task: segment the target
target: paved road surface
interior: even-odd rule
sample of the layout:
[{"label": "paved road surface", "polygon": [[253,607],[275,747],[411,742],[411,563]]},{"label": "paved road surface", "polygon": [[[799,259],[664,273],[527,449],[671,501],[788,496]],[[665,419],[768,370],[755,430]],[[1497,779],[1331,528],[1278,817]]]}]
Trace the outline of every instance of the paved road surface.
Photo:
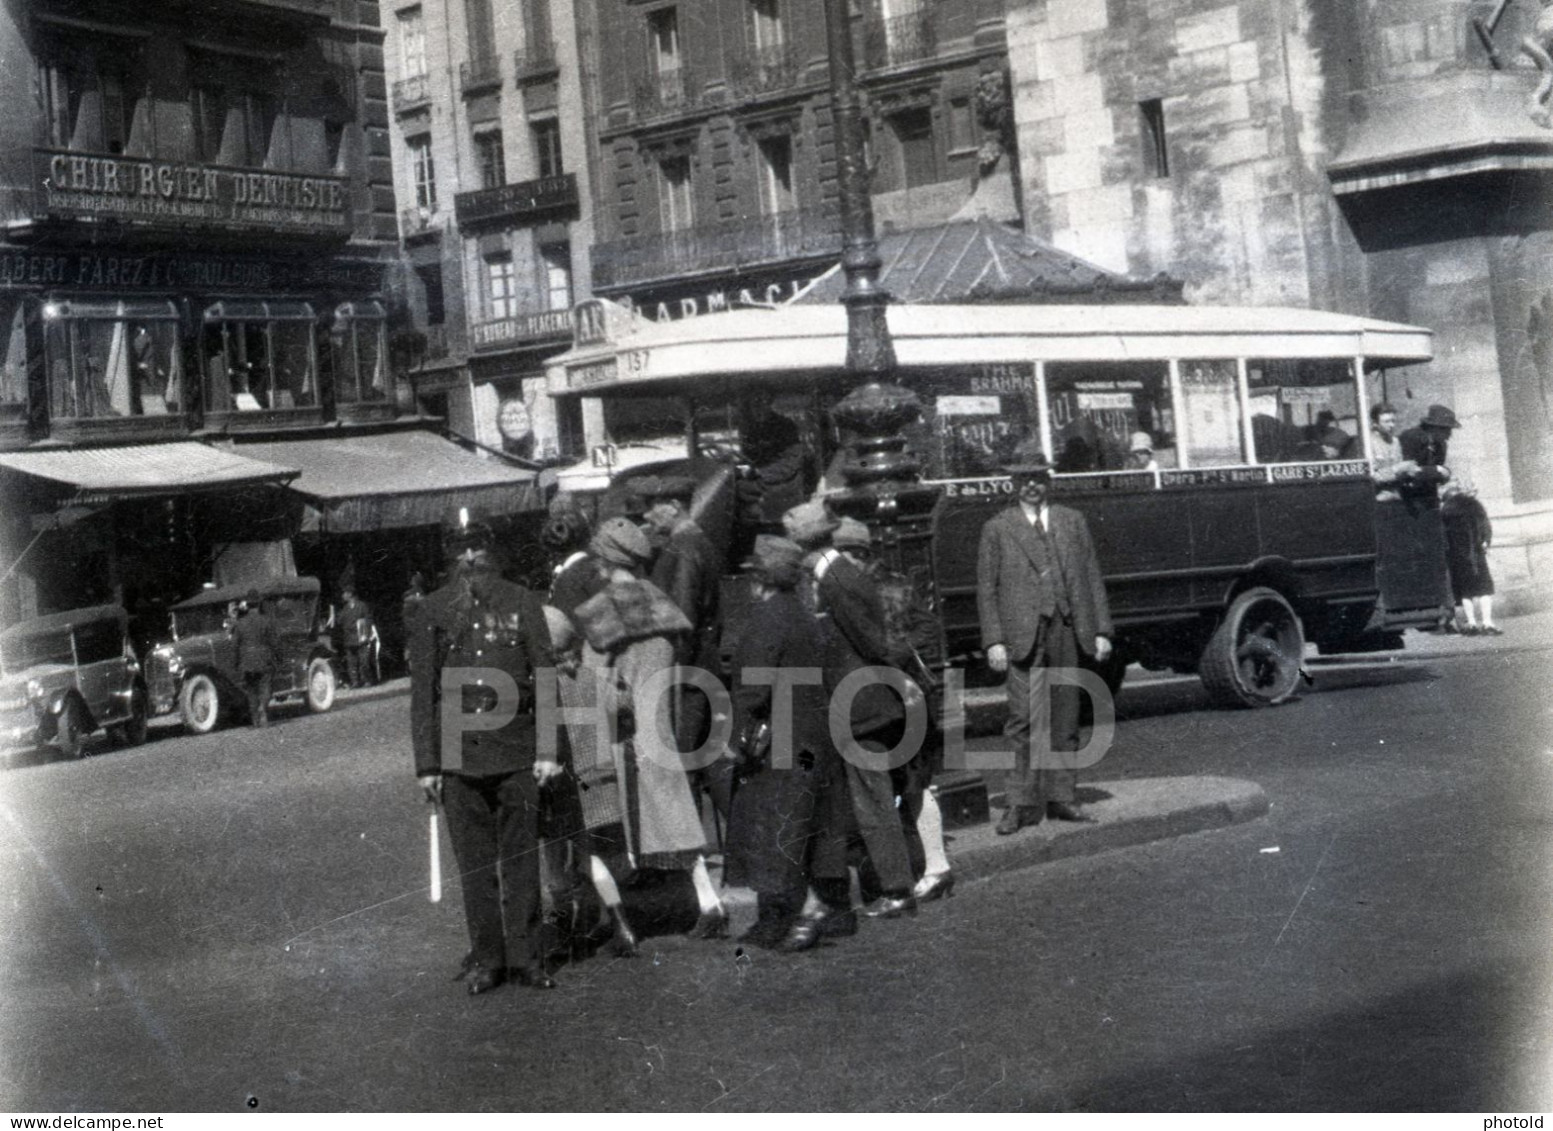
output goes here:
[{"label": "paved road surface", "polygon": [[846,944],[791,958],[666,937],[634,961],[597,959],[562,971],[563,988],[549,995],[512,988],[471,1001],[448,978],[465,945],[456,895],[433,907],[425,897],[426,812],[409,773],[403,697],[347,698],[333,714],[192,739],[164,730],[140,750],[107,750],[83,763],[30,765],[0,776],[0,1110],[788,1109],[1545,1109],[1553,1105],[1553,836],[1553,732],[1546,651],[1484,651],[1391,669],[1323,669],[1303,701],[1264,712],[1214,713],[1192,683],[1165,683],[1128,690],[1116,749],[1096,776],[1220,775],[1258,781],[1273,802],[1270,816],[1246,825],[985,879],[910,921],[870,925]]}]

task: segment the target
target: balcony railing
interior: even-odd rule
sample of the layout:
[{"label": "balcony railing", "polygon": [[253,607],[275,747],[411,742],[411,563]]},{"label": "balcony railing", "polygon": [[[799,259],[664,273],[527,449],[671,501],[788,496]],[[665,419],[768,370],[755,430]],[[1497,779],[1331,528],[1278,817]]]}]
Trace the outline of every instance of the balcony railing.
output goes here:
[{"label": "balcony railing", "polygon": [[392,85],[392,102],[395,111],[402,112],[427,102],[430,100],[429,75],[421,74],[398,80]]},{"label": "balcony railing", "polygon": [[924,4],[910,9],[888,18],[870,20],[865,29],[865,65],[871,69],[893,66],[932,58],[937,52],[937,37],[936,22],[932,6]]},{"label": "balcony railing", "polygon": [[514,54],[515,79],[522,80],[552,73],[559,69],[553,40],[546,36],[532,41]]},{"label": "balcony railing", "polygon": [[564,173],[559,175],[458,194],[455,198],[455,213],[460,227],[499,220],[504,221],[518,220],[564,210],[575,210],[579,200],[575,173]]},{"label": "balcony railing", "polygon": [[499,59],[496,55],[468,60],[460,64],[460,86],[462,93],[469,94],[482,90],[501,85],[502,80]]},{"label": "balcony railing", "polygon": [[682,65],[673,69],[660,71],[655,75],[636,83],[634,103],[639,117],[652,118],[681,112],[695,108],[699,101],[700,87],[692,68]]},{"label": "balcony railing", "polygon": [[748,53],[734,62],[731,78],[736,94],[741,97],[788,89],[796,83],[799,71],[797,52],[792,45],[784,43],[763,47],[750,49]]},{"label": "balcony railing", "polygon": [[516,346],[568,341],[572,335],[573,322],[570,308],[476,322],[471,327],[471,348],[476,353],[512,348]]},{"label": "balcony railing", "polygon": [[400,215],[400,227],[402,237],[409,238],[436,230],[440,226],[434,221],[435,213],[432,209],[414,207],[401,210]]},{"label": "balcony railing", "polygon": [[839,255],[841,244],[838,219],[831,213],[795,210],[743,221],[702,226],[676,231],[639,236],[597,244],[592,251],[594,289],[621,288],[675,276],[747,269],[797,258]]}]

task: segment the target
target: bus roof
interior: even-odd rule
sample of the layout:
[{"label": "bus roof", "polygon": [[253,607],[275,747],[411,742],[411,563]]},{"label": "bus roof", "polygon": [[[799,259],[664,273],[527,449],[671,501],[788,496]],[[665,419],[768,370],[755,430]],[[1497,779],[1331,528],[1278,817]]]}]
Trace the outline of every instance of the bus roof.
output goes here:
[{"label": "bus roof", "polygon": [[[900,367],[1075,361],[1106,362],[1225,358],[1364,359],[1371,364],[1409,364],[1432,359],[1432,333],[1424,328],[1366,317],[1293,308],[1141,305],[895,305],[888,306],[888,321]],[[574,348],[549,361],[549,389],[553,395],[584,395],[651,389],[700,377],[757,374],[766,379],[842,373],[846,360],[846,313],[834,304],[737,310],[666,322],[630,319],[612,339]]]}]

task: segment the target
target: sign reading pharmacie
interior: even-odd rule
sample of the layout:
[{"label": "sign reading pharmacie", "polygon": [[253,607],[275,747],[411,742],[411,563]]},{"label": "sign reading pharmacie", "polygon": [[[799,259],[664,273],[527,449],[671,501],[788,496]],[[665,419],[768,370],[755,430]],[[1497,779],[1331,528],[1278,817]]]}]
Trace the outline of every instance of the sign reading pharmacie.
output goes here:
[{"label": "sign reading pharmacie", "polygon": [[183,226],[206,226],[310,234],[348,235],[351,227],[350,197],[347,180],[338,177],[259,170],[47,149],[34,149],[35,211],[42,217],[105,219]]}]

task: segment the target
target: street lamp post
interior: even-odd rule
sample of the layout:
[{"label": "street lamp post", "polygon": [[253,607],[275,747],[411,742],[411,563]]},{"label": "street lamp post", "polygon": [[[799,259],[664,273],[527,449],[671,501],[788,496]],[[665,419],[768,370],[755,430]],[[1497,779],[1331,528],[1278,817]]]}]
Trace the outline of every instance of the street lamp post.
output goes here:
[{"label": "street lamp post", "polygon": [[897,362],[886,315],[889,296],[878,284],[881,265],[875,236],[868,169],[865,158],[848,0],[824,0],[832,94],[832,124],[837,164],[840,216],[843,239],[842,265],[846,281],[841,301],[846,308],[848,324],[847,372],[855,379],[854,387],[833,410],[833,415],[856,436],[843,471],[848,488],[831,499],[837,510],[875,523],[930,509],[935,492],[917,482],[920,464],[906,452],[900,429],[920,416],[920,404],[915,394],[893,382]]}]

